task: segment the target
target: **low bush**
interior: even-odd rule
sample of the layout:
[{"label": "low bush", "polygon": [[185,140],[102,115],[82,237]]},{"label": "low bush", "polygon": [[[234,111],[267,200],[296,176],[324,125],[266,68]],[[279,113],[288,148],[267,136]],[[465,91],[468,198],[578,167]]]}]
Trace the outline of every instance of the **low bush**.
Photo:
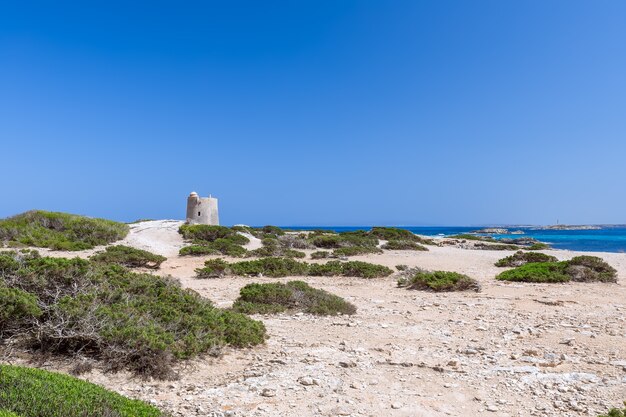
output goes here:
[{"label": "low bush", "polygon": [[542,263],[529,263],[501,273],[495,279],[506,281],[508,281],[542,283],[552,283],[567,282],[570,280],[570,276],[565,273],[566,264],[563,262],[546,262]]},{"label": "low bush", "polygon": [[291,249],[284,245],[280,240],[273,238],[264,238],[262,241],[263,247],[248,252],[246,256],[253,257],[276,257],[299,258],[306,258],[306,253],[292,249]]},{"label": "low bush", "polygon": [[378,238],[371,236],[366,231],[356,231],[352,232],[346,232],[335,234],[328,234],[312,235],[310,238],[310,243],[317,248],[331,249],[335,249],[347,247],[376,247],[378,244]]},{"label": "low bush", "polygon": [[[301,262],[286,258],[269,257],[255,260],[237,262],[228,264],[224,269],[225,273],[229,273],[242,276],[261,276],[274,277],[297,276],[341,276],[371,278],[384,277],[393,273],[393,271],[385,266],[357,261],[345,262],[333,261],[323,264],[309,264],[305,262]],[[199,277],[205,277],[215,273],[215,267],[207,261],[204,268],[195,270]]]},{"label": "low bush", "polygon": [[222,259],[213,259],[205,261],[204,268],[195,270],[198,278],[218,278],[224,276],[229,265],[227,262]]},{"label": "low bush", "polygon": [[617,271],[602,259],[594,256],[577,256],[566,262],[567,265],[565,271],[569,275],[573,281],[582,282],[617,282]]},{"label": "low bush", "polygon": [[311,259],[325,259],[330,257],[331,253],[332,252],[326,251],[318,251],[311,253]]},{"label": "low bush", "polygon": [[530,263],[551,262],[556,262],[558,261],[556,257],[537,252],[525,252],[519,251],[514,254],[510,256],[501,259],[496,262],[494,266],[503,267],[517,267],[526,264]]},{"label": "low bush", "polygon": [[480,286],[478,282],[466,275],[454,272],[442,271],[436,271],[432,272],[415,269],[404,271],[398,279],[398,286],[410,289],[423,290],[439,292],[462,291],[480,291]]},{"label": "low bush", "polygon": [[424,244],[434,244],[434,242],[430,239],[423,238],[405,229],[396,228],[392,227],[373,227],[369,233],[370,235],[382,240],[393,241],[403,241],[414,242]]},{"label": "low bush", "polygon": [[281,246],[288,249],[314,249],[315,247],[307,240],[306,235],[302,234],[297,235],[293,234],[284,234],[286,235],[279,236],[278,240]]},{"label": "low bush", "polygon": [[573,281],[578,282],[617,282],[617,271],[602,259],[594,256],[579,256],[568,261],[556,262],[529,263],[508,271],[499,274],[496,278],[500,280],[528,282],[543,282],[548,283]]},{"label": "low bush", "polygon": [[540,242],[538,243],[534,243],[529,246],[524,248],[526,250],[533,251],[550,249],[551,248],[550,245]]},{"label": "low bush", "polygon": [[520,249],[520,246],[516,245],[508,244],[502,244],[494,243],[490,244],[484,243],[478,243],[474,245],[474,249],[485,250],[510,251],[508,250],[512,251]]},{"label": "low bush", "polygon": [[447,238],[454,239],[465,240],[484,241],[489,242],[493,242],[497,241],[495,238],[487,236],[483,236],[471,234],[459,234],[455,235],[447,236]]},{"label": "low bush", "polygon": [[234,310],[248,314],[262,314],[277,313],[287,311],[301,311],[308,314],[323,315],[354,314],[356,311],[356,307],[342,298],[322,290],[313,288],[302,281],[291,281],[286,284],[281,283],[249,284],[240,289],[240,296],[233,305]]},{"label": "low bush", "polygon": [[158,417],[166,415],[154,407],[141,401],[127,398],[92,383],[62,374],[32,368],[4,365],[0,365],[0,410],[4,410],[4,416],[33,417],[66,417],[70,416],[91,417]]},{"label": "low bush", "polygon": [[193,245],[184,247],[179,250],[179,256],[195,256],[212,255],[216,255],[221,253],[218,250],[210,246],[204,245]]},{"label": "low bush", "polygon": [[163,256],[152,253],[148,251],[138,249],[122,245],[108,246],[104,252],[97,253],[90,258],[92,261],[106,263],[122,265],[128,267],[142,267],[152,269],[158,269],[160,266],[167,258]]},{"label": "low bush", "polygon": [[346,257],[362,255],[367,254],[379,254],[384,252],[376,246],[351,246],[349,247],[344,247],[338,248],[333,250],[332,255],[334,257]]},{"label": "low bush", "polygon": [[0,221],[0,242],[6,242],[11,246],[16,246],[15,243],[27,246],[44,247],[56,250],[67,250],[72,251],[90,249],[99,245],[104,245],[124,238],[128,233],[129,229],[128,225],[104,219],[92,218],[76,215],[63,213],[42,211],[30,211]]},{"label": "low bush", "polygon": [[193,245],[180,248],[179,255],[184,256],[195,256],[219,254],[232,257],[245,257],[249,252],[243,247],[233,242],[232,238],[219,238],[211,242],[206,242],[200,245]]},{"label": "low bush", "polygon": [[217,239],[230,237],[237,234],[237,232],[225,226],[207,225],[193,225],[185,224],[179,227],[179,233],[182,235],[184,239],[196,241],[214,242]]},{"label": "low bush", "polygon": [[428,248],[413,241],[401,240],[390,240],[382,246],[382,249],[391,250],[405,250],[424,251],[428,251]]},{"label": "low bush", "polygon": [[0,325],[0,332],[3,338],[12,338],[25,347],[38,351],[72,356],[78,353],[100,360],[105,370],[117,371],[125,368],[139,375],[166,379],[174,377],[173,367],[178,359],[186,359],[205,352],[212,352],[224,345],[247,346],[262,343],[266,337],[263,324],[232,312],[219,309],[193,291],[181,288],[180,283],[172,278],[134,273],[119,265],[105,264],[82,259],[20,257],[16,254],[4,253],[0,255],[0,264],[9,265],[8,258],[19,262],[19,269],[10,268],[0,276],[0,287],[10,289],[1,291],[2,303],[9,306]]},{"label": "low bush", "polygon": [[228,268],[232,274],[243,276],[261,276],[274,277],[297,276],[306,275],[307,269],[307,264],[290,259],[273,257],[268,257],[255,260],[238,262],[229,264]]}]

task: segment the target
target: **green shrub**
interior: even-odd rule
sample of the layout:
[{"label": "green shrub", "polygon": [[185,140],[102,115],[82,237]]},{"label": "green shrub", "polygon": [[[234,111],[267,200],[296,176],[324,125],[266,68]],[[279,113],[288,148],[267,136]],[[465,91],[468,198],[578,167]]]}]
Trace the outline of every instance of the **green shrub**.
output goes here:
[{"label": "green shrub", "polygon": [[[4,416],[35,417],[66,417],[70,416],[93,417],[113,416],[126,417],[152,417],[165,416],[158,409],[144,402],[127,398],[92,383],[80,380],[69,376],[37,369],[5,365],[0,365],[0,409],[6,410]],[[14,413],[7,415],[7,411]]]},{"label": "green shrub", "polygon": [[384,252],[377,247],[373,246],[350,246],[348,247],[343,247],[334,249],[332,253],[333,257],[345,257],[356,256],[366,254],[379,254]]},{"label": "green shrub", "polygon": [[331,252],[325,251],[318,251],[311,253],[311,259],[324,259],[328,258],[331,254]]},{"label": "green shrub", "polygon": [[414,242],[424,244],[434,244],[433,240],[429,239],[423,238],[407,230],[398,228],[390,227],[373,227],[369,233],[370,235],[382,240],[393,241],[403,241]]},{"label": "green shrub", "polygon": [[217,239],[229,237],[237,234],[236,231],[224,226],[206,225],[193,225],[185,224],[180,226],[179,231],[183,238],[188,240],[199,241],[212,242]]},{"label": "green shrub", "polygon": [[0,410],[0,417],[22,417],[10,411],[2,410]]},{"label": "green shrub", "polygon": [[216,278],[224,276],[229,265],[227,262],[222,259],[213,259],[205,261],[204,268],[196,270],[198,278]]},{"label": "green shrub", "polygon": [[378,244],[378,239],[369,235],[366,231],[355,231],[353,232],[345,232],[337,234],[317,235],[311,236],[310,243],[317,248],[332,249],[347,247],[376,247]]},{"label": "green shrub", "polygon": [[349,262],[342,263],[342,275],[351,277],[374,278],[385,277],[390,275],[394,272],[391,269],[385,266],[358,261],[351,261]]},{"label": "green shrub", "polygon": [[307,269],[307,264],[290,259],[273,257],[268,257],[250,261],[244,261],[230,264],[229,269],[233,274],[243,276],[257,276],[278,277],[306,275]]},{"label": "green shrub", "polygon": [[266,238],[262,239],[262,247],[248,252],[246,256],[253,257],[276,257],[299,258],[305,258],[306,254],[303,252],[288,248],[287,246],[283,244],[280,240],[273,238]]},{"label": "green shrub", "polygon": [[[22,318],[19,326],[14,321],[0,322],[0,333],[5,337],[9,337],[32,349],[52,353],[73,355],[79,352],[101,360],[106,370],[127,369],[139,375],[160,378],[173,378],[173,366],[177,359],[185,359],[226,345],[245,346],[261,343],[265,337],[265,329],[262,323],[239,316],[235,313],[215,308],[210,301],[191,290],[181,288],[180,283],[172,278],[134,273],[118,265],[98,263],[78,258],[72,259],[43,257],[22,260],[18,270],[0,275],[0,286],[8,288],[13,292],[2,291],[2,301]],[[39,315],[33,304],[33,299],[45,314]],[[237,327],[228,326],[229,322],[235,323]]]},{"label": "green shrub", "polygon": [[24,319],[40,317],[43,313],[37,304],[37,297],[31,294],[16,288],[8,288],[0,285],[0,327],[5,328],[19,326]]},{"label": "green shrub", "polygon": [[0,221],[0,241],[11,243],[16,242],[22,245],[40,247],[46,247],[55,250],[79,250],[90,249],[99,245],[104,245],[124,238],[128,233],[129,229],[128,225],[108,220],[63,213],[40,211],[30,211]]},{"label": "green shrub", "polygon": [[322,290],[313,288],[301,281],[293,281],[285,283],[248,284],[240,290],[240,297],[235,301],[233,308],[238,311],[249,314],[260,314],[277,313],[287,311],[300,311],[311,314],[320,315],[354,314],[356,311],[356,307],[337,296]]},{"label": "green shrub", "polygon": [[566,273],[570,276],[573,281],[582,282],[617,282],[617,271],[602,259],[594,256],[579,256],[567,261]]},{"label": "green shrub", "polygon": [[494,266],[503,267],[517,267],[529,263],[552,262],[556,262],[558,261],[556,257],[536,252],[525,252],[519,251],[514,254],[510,256],[501,259],[496,262]]},{"label": "green shrub", "polygon": [[202,245],[193,245],[184,247],[179,250],[179,256],[195,256],[212,255],[216,255],[221,253],[218,250],[210,246]]},{"label": "green shrub", "polygon": [[447,237],[451,239],[469,240],[480,241],[493,242],[497,241],[495,238],[487,236],[483,236],[471,234],[458,234],[456,235],[452,235]]},{"label": "green shrub", "polygon": [[494,243],[490,244],[484,243],[478,243],[474,245],[475,250],[476,249],[484,250],[511,251],[520,249],[520,246],[516,245],[508,244],[502,244]]},{"label": "green shrub", "polygon": [[339,261],[330,261],[323,264],[309,264],[308,267],[307,275],[312,276],[325,276],[329,277],[334,276],[343,276],[343,263]]},{"label": "green shrub", "polygon": [[407,250],[424,251],[428,251],[428,248],[413,241],[401,240],[390,240],[382,246],[382,249],[391,250]]},{"label": "green shrub", "polygon": [[567,282],[570,280],[570,276],[565,273],[565,271],[567,264],[563,262],[546,262],[542,263],[529,263],[513,269],[501,273],[495,278],[499,280],[522,282],[545,283],[552,283]]},{"label": "green shrub", "polygon": [[107,247],[104,252],[98,253],[90,258],[92,261],[122,265],[128,267],[142,267],[152,269],[158,269],[160,266],[167,258],[147,251],[121,245]]},{"label": "green shrub", "polygon": [[398,286],[405,287],[409,289],[425,290],[438,292],[465,291],[471,290],[476,291],[480,291],[480,286],[477,281],[463,274],[445,271],[436,271],[432,272],[426,271],[419,270],[412,271],[408,274],[404,274],[398,280]]}]

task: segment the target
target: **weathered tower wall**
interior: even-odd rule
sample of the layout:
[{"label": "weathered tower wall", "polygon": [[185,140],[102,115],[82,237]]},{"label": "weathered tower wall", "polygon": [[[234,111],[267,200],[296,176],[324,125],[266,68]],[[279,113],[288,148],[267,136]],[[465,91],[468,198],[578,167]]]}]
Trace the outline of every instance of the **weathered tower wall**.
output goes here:
[{"label": "weathered tower wall", "polygon": [[187,202],[187,207],[186,222],[189,224],[219,225],[218,206],[218,202],[217,198],[207,197],[201,198],[194,192],[189,195]]}]

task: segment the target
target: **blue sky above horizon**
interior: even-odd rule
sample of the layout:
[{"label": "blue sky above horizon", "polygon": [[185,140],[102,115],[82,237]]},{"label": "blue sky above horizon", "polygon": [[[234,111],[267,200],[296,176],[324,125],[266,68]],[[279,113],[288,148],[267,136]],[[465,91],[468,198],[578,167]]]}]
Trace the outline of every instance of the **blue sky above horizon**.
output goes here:
[{"label": "blue sky above horizon", "polygon": [[2,160],[0,180],[0,218],[35,208],[131,221],[140,218],[184,218],[187,193],[212,194],[220,199],[220,214],[223,224],[334,225],[462,225],[578,223],[625,223],[626,129],[626,1],[401,1],[331,1],[133,2],[6,2],[0,5],[0,140]]}]

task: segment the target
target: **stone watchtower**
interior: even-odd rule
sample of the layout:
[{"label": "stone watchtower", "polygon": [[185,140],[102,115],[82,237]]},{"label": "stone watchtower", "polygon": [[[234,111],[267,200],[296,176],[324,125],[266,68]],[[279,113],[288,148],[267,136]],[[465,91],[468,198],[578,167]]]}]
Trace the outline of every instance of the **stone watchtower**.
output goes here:
[{"label": "stone watchtower", "polygon": [[217,198],[208,197],[200,198],[196,192],[192,192],[187,199],[187,205],[186,224],[193,224],[219,225],[218,208],[218,202]]}]

